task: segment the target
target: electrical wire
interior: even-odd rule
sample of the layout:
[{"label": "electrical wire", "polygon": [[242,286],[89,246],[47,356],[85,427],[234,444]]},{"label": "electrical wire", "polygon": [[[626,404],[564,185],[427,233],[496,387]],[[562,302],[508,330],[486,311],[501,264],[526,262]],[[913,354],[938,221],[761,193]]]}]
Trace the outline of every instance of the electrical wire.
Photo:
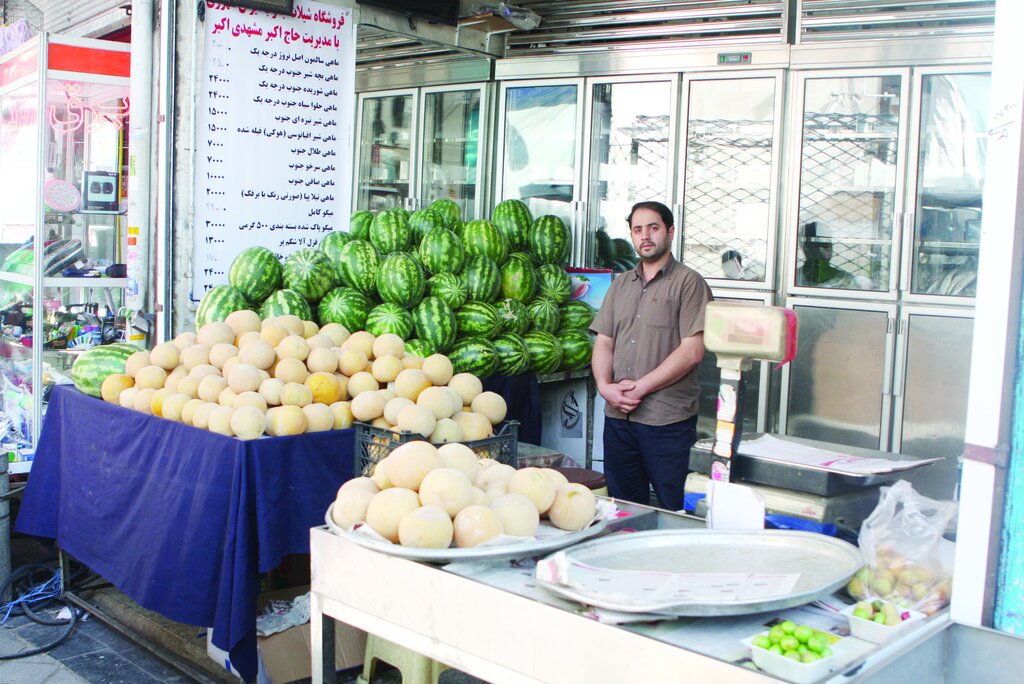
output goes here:
[{"label": "electrical wire", "polygon": [[[39,562],[17,568],[0,588],[0,595],[4,595],[9,587],[17,597],[11,601],[0,605],[0,624],[4,624],[12,615],[23,614],[37,623],[52,626],[64,626],[62,633],[52,642],[29,650],[7,655],[0,655],[0,661],[22,658],[47,652],[64,642],[74,630],[79,617],[78,609],[61,598],[61,580],[60,571]],[[65,620],[53,620],[39,616],[31,606],[42,607],[53,600],[69,609],[70,617]],[[37,573],[46,572],[50,576],[40,583],[36,578]]]}]

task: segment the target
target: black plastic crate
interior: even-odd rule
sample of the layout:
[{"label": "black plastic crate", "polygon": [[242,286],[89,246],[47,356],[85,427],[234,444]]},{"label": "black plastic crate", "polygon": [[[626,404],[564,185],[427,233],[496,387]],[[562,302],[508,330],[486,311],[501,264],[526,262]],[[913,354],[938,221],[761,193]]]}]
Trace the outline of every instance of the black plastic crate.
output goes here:
[{"label": "black plastic crate", "polygon": [[[387,428],[379,428],[363,422],[354,422],[356,443],[354,472],[356,476],[371,476],[376,463],[383,459],[397,446],[415,440],[426,440],[423,436],[417,433],[404,432],[399,433]],[[480,458],[489,458],[516,468],[518,464],[518,421],[505,421],[499,425],[495,435],[484,439],[462,442],[467,446],[474,450]],[[434,444],[439,447],[444,444]]]}]

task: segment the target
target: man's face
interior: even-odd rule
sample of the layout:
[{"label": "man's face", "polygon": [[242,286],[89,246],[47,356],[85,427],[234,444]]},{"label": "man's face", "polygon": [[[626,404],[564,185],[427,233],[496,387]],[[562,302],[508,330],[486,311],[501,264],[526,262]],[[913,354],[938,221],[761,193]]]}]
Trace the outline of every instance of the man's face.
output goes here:
[{"label": "man's face", "polygon": [[630,228],[632,243],[639,257],[645,261],[657,261],[670,250],[674,227],[667,227],[658,213],[649,209],[638,209],[633,213],[630,223]]}]

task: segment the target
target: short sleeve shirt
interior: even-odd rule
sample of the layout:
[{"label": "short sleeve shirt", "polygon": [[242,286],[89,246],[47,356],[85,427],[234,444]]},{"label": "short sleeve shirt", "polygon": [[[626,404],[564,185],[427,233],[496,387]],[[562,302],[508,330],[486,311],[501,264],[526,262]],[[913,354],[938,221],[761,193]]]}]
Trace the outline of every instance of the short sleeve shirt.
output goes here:
[{"label": "short sleeve shirt", "polygon": [[[714,299],[710,289],[699,273],[672,258],[650,281],[645,283],[642,274],[642,265],[615,278],[590,328],[593,332],[610,337],[614,341],[612,382],[640,378],[655,368],[688,337],[704,331],[705,305]],[[697,414],[699,396],[698,367],[675,383],[649,394],[629,416],[629,420],[648,425],[664,425],[687,419]],[[606,404],[606,416],[626,419],[625,414]]]}]

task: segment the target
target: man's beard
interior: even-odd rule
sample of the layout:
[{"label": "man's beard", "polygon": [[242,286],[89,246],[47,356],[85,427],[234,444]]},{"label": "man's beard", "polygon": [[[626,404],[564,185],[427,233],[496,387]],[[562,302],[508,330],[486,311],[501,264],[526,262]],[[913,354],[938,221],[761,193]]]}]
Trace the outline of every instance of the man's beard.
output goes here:
[{"label": "man's beard", "polygon": [[656,246],[654,251],[645,254],[640,252],[637,253],[640,259],[646,262],[651,262],[656,261],[663,257],[669,250],[669,245],[667,241],[660,246]]}]

